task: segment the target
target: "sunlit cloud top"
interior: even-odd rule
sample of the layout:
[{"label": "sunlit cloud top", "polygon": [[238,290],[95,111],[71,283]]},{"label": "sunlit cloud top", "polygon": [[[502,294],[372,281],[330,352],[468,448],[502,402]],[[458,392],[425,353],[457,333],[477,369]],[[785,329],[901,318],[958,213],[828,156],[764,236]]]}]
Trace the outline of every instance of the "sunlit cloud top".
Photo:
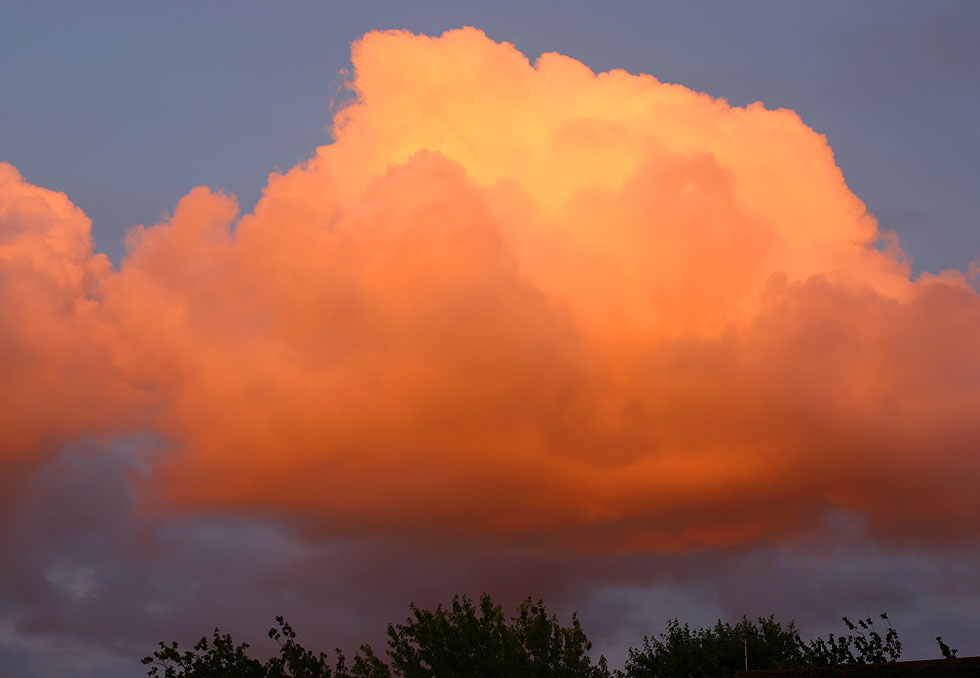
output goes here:
[{"label": "sunlit cloud top", "polygon": [[645,75],[594,72],[570,57],[545,53],[533,65],[517,50],[468,27],[434,38],[402,32],[372,32],[353,45],[352,102],[335,117],[334,141],[285,174],[273,174],[254,212],[240,216],[235,198],[203,187],[193,189],[162,224],[134,229],[118,271],[92,249],[88,219],[63,195],[32,186],[9,165],[0,166],[0,338],[4,372],[0,400],[12,421],[0,434],[9,479],[75,438],[150,432],[162,442],[141,492],[168,509],[241,509],[302,518],[314,531],[378,531],[431,539],[499,540],[543,550],[669,551],[796,539],[823,531],[829,516],[853,515],[873,539],[906,542],[976,539],[977,497],[980,390],[980,294],[955,270],[913,279],[899,245],[848,188],[825,139],[789,111],[737,106]]}]

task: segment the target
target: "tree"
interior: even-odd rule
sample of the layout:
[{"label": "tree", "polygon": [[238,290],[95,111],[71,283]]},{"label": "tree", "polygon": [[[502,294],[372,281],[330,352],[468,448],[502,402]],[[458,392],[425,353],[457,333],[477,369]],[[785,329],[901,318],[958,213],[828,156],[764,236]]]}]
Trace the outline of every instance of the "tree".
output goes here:
[{"label": "tree", "polygon": [[669,621],[665,632],[654,638],[644,637],[642,648],[630,650],[625,669],[627,678],[686,678],[698,676],[732,676],[737,669],[744,668],[746,647],[751,668],[796,668],[806,666],[805,646],[794,623],[790,622],[785,628],[771,616],[754,623],[745,618],[733,625],[719,621],[711,627],[693,630],[686,623],[682,626],[677,619]]},{"label": "tree", "polygon": [[277,617],[277,627],[270,629],[268,636],[279,643],[279,654],[263,663],[247,655],[248,644],[235,645],[230,635],[214,630],[212,639],[202,638],[191,651],[181,652],[177,643],[159,643],[159,649],[141,661],[148,666],[149,678],[392,678],[457,678],[493,676],[507,676],[513,678],[612,678],[603,657],[594,665],[588,655],[591,645],[574,614],[571,627],[562,626],[554,615],[549,616],[542,601],[524,600],[510,622],[488,595],[482,595],[478,608],[467,596],[456,596],[449,608],[438,607],[433,611],[410,605],[411,615],[404,624],[388,625],[388,653],[391,658],[391,667],[375,655],[370,645],[363,645],[350,668],[340,649],[333,665],[325,653],[316,654],[298,643],[293,628],[281,617]]},{"label": "tree", "polygon": [[509,624],[501,608],[485,593],[480,599],[478,608],[467,596],[455,596],[449,608],[438,607],[433,611],[410,606],[411,614],[405,624],[388,625],[388,652],[396,675],[406,678],[421,678],[505,676],[516,678],[606,678],[611,675],[602,657],[595,666],[588,655],[591,645],[574,614],[571,627],[563,627],[554,615],[549,617],[542,601],[534,602],[529,598],[522,603]]},{"label": "tree", "polygon": [[944,642],[941,636],[937,636],[936,639],[938,645],[941,653],[945,659],[955,659],[957,656],[957,649],[951,647]]},{"label": "tree", "polygon": [[[871,664],[898,660],[902,653],[902,644],[890,622],[884,638],[878,633],[871,618],[861,619],[855,625],[846,616],[842,619],[850,633],[840,636],[828,635],[827,639],[817,638],[809,642],[804,641],[794,621],[784,626],[771,616],[752,622],[745,618],[733,626],[719,621],[712,627],[694,630],[674,619],[667,623],[667,630],[655,638],[644,638],[642,648],[630,650],[625,671],[626,678],[693,678],[697,676],[732,676],[745,665],[745,653],[747,648],[750,669],[804,668],[814,666],[832,666],[840,664]],[[882,613],[881,618],[887,621],[889,616]]]},{"label": "tree", "polygon": [[888,629],[884,638],[877,631],[871,618],[859,619],[856,625],[845,616],[842,621],[851,633],[835,638],[834,634],[829,634],[826,641],[820,638],[811,641],[805,650],[806,666],[827,666],[843,664],[863,664],[893,662],[900,659],[902,648],[897,631],[893,628],[886,614],[882,613],[879,617],[888,623]]},{"label": "tree", "polygon": [[389,678],[387,665],[375,656],[370,646],[361,646],[361,654],[356,655],[352,666],[348,672],[345,656],[338,649],[335,663],[332,668],[326,653],[315,654],[298,643],[293,627],[278,615],[277,626],[269,629],[269,636],[279,644],[280,654],[263,663],[247,655],[248,643],[235,645],[230,634],[221,634],[218,628],[214,629],[211,641],[204,637],[189,651],[180,652],[177,642],[159,644],[159,649],[141,660],[144,665],[149,665],[148,674],[149,678]]},{"label": "tree", "polygon": [[[325,652],[316,654],[298,643],[293,628],[280,616],[268,635],[279,644],[279,653],[264,663],[248,655],[248,644],[236,645],[230,636],[215,629],[210,639],[203,637],[191,650],[182,652],[176,643],[159,643],[159,649],[143,659],[150,678],[482,678],[489,675],[521,678],[661,678],[730,677],[745,664],[746,650],[750,669],[796,668],[898,661],[903,648],[886,614],[879,615],[889,626],[882,637],[870,617],[853,622],[843,617],[847,634],[805,641],[792,621],[784,626],[772,616],[752,621],[745,618],[734,624],[718,621],[712,626],[695,630],[673,618],[659,636],[644,638],[641,648],[631,648],[624,670],[611,673],[603,656],[593,663],[589,653],[592,647],[575,614],[569,626],[563,626],[554,615],[549,615],[542,601],[524,600],[510,620],[486,593],[476,602],[465,596],[455,596],[448,607],[438,606],[433,610],[410,606],[410,615],[404,623],[387,625],[389,665],[375,654],[369,645],[363,645],[350,666],[340,649],[333,663]],[[943,657],[956,657],[956,651],[936,637]]]}]

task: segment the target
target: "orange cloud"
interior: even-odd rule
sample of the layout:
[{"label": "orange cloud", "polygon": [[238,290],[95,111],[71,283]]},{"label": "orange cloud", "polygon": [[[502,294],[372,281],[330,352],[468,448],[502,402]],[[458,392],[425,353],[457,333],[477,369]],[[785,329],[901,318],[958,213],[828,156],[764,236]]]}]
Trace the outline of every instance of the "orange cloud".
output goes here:
[{"label": "orange cloud", "polygon": [[89,219],[63,195],[27,184],[10,164],[0,162],[0,413],[0,495],[8,500],[19,491],[19,480],[31,466],[80,434],[104,435],[126,430],[129,422],[138,427],[141,398],[124,378],[113,370],[111,353],[113,328],[104,324],[96,291],[101,281],[111,274],[111,266],[104,255],[93,255]]},{"label": "orange cloud", "polygon": [[333,143],[284,175],[273,174],[254,212],[240,217],[234,198],[198,187],[180,201],[170,221],[133,231],[119,271],[91,252],[87,220],[65,197],[28,185],[7,165],[0,171],[1,328],[5,364],[0,396],[14,414],[3,441],[9,460],[30,459],[47,438],[147,429],[169,441],[152,481],[164,499],[181,507],[282,512],[308,517],[319,530],[392,532],[434,537],[498,539],[540,548],[675,550],[796,538],[836,510],[863,517],[871,533],[888,540],[973,539],[979,527],[980,366],[980,295],[958,271],[912,280],[905,256],[848,189],[827,143],[791,111],[739,108],[679,86],[619,71],[597,74],[569,57],[546,53],[533,65],[515,48],[468,27],[433,38],[401,32],[370,33],[353,47],[355,100],[336,117]]}]

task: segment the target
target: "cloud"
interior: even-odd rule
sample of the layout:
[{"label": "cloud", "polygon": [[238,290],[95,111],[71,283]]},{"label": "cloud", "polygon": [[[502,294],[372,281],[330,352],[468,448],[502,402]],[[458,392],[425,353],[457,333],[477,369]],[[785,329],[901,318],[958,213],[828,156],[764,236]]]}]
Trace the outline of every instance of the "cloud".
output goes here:
[{"label": "cloud", "polygon": [[549,553],[462,543],[426,544],[410,538],[372,535],[310,540],[281,523],[245,515],[159,517],[139,510],[131,479],[140,464],[134,452],[144,441],[129,441],[123,446],[66,450],[31,478],[26,498],[2,537],[7,556],[0,565],[0,666],[22,666],[31,675],[132,676],[141,670],[137,662],[161,640],[177,640],[187,648],[216,626],[253,645],[256,655],[271,655],[276,648],[265,632],[279,613],[291,620],[305,646],[326,650],[337,646],[352,651],[363,642],[385,647],[385,624],[405,619],[410,601],[426,607],[448,602],[453,592],[490,593],[510,611],[526,596],[542,597],[564,621],[576,610],[598,652],[605,653],[613,666],[621,666],[628,646],[637,646],[644,635],[657,634],[674,615],[696,626],[758,614],[799,621],[805,635],[841,631],[840,617],[888,612],[900,632],[908,657],[936,657],[934,638],[938,633],[969,655],[980,589],[977,549],[951,554],[900,552],[867,544],[853,521],[841,515],[833,526],[834,545],[816,537],[787,548],[776,545],[663,554]]},{"label": "cloud", "polygon": [[25,473],[57,452],[61,445],[84,433],[92,435],[115,434],[132,424],[139,427],[142,398],[125,376],[115,371],[111,353],[113,328],[104,323],[100,304],[95,295],[98,283],[112,272],[106,256],[93,253],[89,219],[63,195],[28,184],[10,164],[0,162],[0,375],[0,409],[4,414],[0,437],[0,502],[11,501],[20,494]]},{"label": "cloud", "polygon": [[980,513],[977,409],[980,404],[980,296],[963,274],[952,270],[912,280],[902,251],[846,186],[828,144],[790,111],[735,107],[676,85],[618,71],[596,74],[570,57],[545,53],[533,65],[513,47],[464,28],[433,38],[395,31],[368,34],[353,47],[353,101],[335,119],[334,142],[286,174],[273,174],[253,213],[240,216],[234,197],[195,187],[162,224],[134,229],[118,272],[92,250],[87,218],[63,196],[29,185],[7,164],[0,169],[0,356],[6,375],[0,395],[13,424],[1,431],[6,483],[51,455],[57,441],[147,431],[165,441],[140,492],[147,505],[164,511],[245,512],[289,518],[309,535],[395,535],[433,543],[497,544],[532,553],[645,553],[797,541],[827,529],[828,515],[852,514],[871,538],[890,544],[975,543]]}]

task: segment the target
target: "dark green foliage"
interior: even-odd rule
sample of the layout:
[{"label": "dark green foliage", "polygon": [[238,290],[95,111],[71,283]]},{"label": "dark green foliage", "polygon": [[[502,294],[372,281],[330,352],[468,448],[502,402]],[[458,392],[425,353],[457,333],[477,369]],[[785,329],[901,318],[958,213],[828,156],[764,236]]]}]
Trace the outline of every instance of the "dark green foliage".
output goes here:
[{"label": "dark green foliage", "polygon": [[[144,659],[150,678],[478,678],[502,676],[517,678],[729,678],[745,666],[746,650],[750,669],[802,668],[837,665],[894,662],[901,657],[902,645],[886,614],[879,615],[889,626],[882,637],[870,617],[855,622],[843,617],[847,634],[804,641],[793,621],[784,626],[772,616],[752,621],[745,618],[734,624],[719,622],[710,627],[695,629],[674,619],[659,636],[644,638],[642,647],[631,649],[624,671],[611,672],[602,656],[594,663],[588,655],[592,647],[575,614],[569,627],[561,625],[555,615],[549,616],[542,601],[525,600],[509,620],[486,593],[477,603],[465,596],[455,596],[450,606],[428,610],[412,605],[406,623],[388,625],[388,665],[365,644],[350,665],[338,649],[333,663],[325,653],[316,654],[297,643],[294,629],[280,616],[268,635],[279,644],[279,653],[264,663],[247,655],[248,644],[235,645],[230,636],[215,629],[210,640],[204,637],[189,651],[180,652],[177,643],[159,643],[159,649]],[[937,637],[942,656],[953,659],[957,653]]]},{"label": "dark green foliage", "polygon": [[[625,671],[627,678],[693,678],[697,676],[733,676],[736,671],[744,668],[747,647],[749,669],[801,668],[845,664],[863,664],[896,661],[900,656],[902,647],[896,631],[890,624],[884,638],[877,632],[870,617],[853,623],[846,617],[842,619],[850,633],[805,642],[792,621],[785,628],[771,616],[752,622],[744,618],[735,625],[719,622],[712,627],[694,630],[675,619],[668,623],[666,632],[655,638],[645,638],[641,649],[630,649]],[[887,614],[880,617],[887,621]]]},{"label": "dark green foliage", "polygon": [[364,654],[355,657],[353,666],[348,670],[345,656],[338,650],[336,662],[332,669],[326,653],[315,654],[295,641],[296,635],[290,624],[281,617],[276,617],[278,628],[269,629],[269,637],[279,642],[280,654],[264,663],[247,655],[248,643],[235,645],[230,635],[222,634],[216,627],[210,643],[205,636],[195,645],[193,651],[180,652],[176,642],[169,644],[159,643],[160,649],[141,660],[144,665],[150,665],[148,673],[149,678],[389,678],[389,673],[385,664],[375,656],[370,646],[362,646],[361,650]]},{"label": "dark green foliage", "polygon": [[957,650],[954,648],[952,648],[943,641],[941,636],[937,636],[936,640],[939,647],[940,651],[944,658],[949,659],[955,659],[957,655]]},{"label": "dark green foliage", "polygon": [[790,622],[785,629],[772,616],[752,622],[744,618],[734,625],[719,621],[712,627],[693,630],[686,624],[682,626],[677,619],[669,621],[666,632],[655,638],[645,638],[641,649],[630,649],[625,672],[629,678],[685,678],[697,676],[732,676],[735,671],[745,667],[745,649],[747,643],[750,668],[796,668],[805,666],[804,646],[794,622]]},{"label": "dark green foliage", "polygon": [[871,618],[860,620],[855,625],[845,616],[842,621],[851,633],[839,637],[829,634],[826,641],[821,638],[811,641],[806,650],[807,661],[806,666],[826,666],[842,664],[865,664],[891,662],[897,661],[901,657],[902,646],[896,630],[892,627],[886,614],[882,613],[879,617],[889,623],[884,639],[877,631]]},{"label": "dark green foliage", "polygon": [[144,665],[153,664],[148,671],[148,676],[155,678],[162,675],[166,678],[218,678],[230,675],[236,675],[245,678],[260,678],[268,675],[261,663],[247,656],[246,651],[249,646],[246,642],[235,647],[230,635],[222,635],[215,627],[211,644],[205,636],[194,646],[194,651],[180,652],[176,641],[168,645],[161,641],[159,645],[160,649],[141,660]]},{"label": "dark green foliage", "polygon": [[594,666],[587,654],[592,646],[574,615],[571,627],[562,627],[555,616],[549,617],[542,602],[524,601],[510,623],[488,595],[482,595],[478,607],[467,597],[456,596],[449,608],[437,607],[434,612],[411,605],[411,615],[405,624],[388,625],[389,653],[395,674],[407,678],[510,676],[514,678],[603,678],[610,675],[603,658]]},{"label": "dark green foliage", "polygon": [[388,625],[390,668],[366,645],[348,668],[344,655],[337,649],[337,661],[332,666],[326,653],[315,654],[300,645],[292,628],[282,617],[277,617],[278,627],[269,630],[269,636],[280,644],[280,654],[263,663],[247,655],[248,644],[234,645],[230,636],[215,629],[211,643],[205,637],[190,651],[180,652],[177,643],[160,643],[160,649],[141,661],[150,666],[148,674],[151,678],[389,678],[393,675],[402,678],[432,677],[453,678],[504,676],[515,678],[612,678],[603,657],[594,665],[587,653],[592,647],[575,615],[571,627],[563,627],[553,615],[549,617],[542,602],[524,601],[509,622],[500,607],[484,594],[477,608],[469,598],[456,596],[449,608],[437,607],[433,612],[411,605],[412,616],[404,624]]}]

